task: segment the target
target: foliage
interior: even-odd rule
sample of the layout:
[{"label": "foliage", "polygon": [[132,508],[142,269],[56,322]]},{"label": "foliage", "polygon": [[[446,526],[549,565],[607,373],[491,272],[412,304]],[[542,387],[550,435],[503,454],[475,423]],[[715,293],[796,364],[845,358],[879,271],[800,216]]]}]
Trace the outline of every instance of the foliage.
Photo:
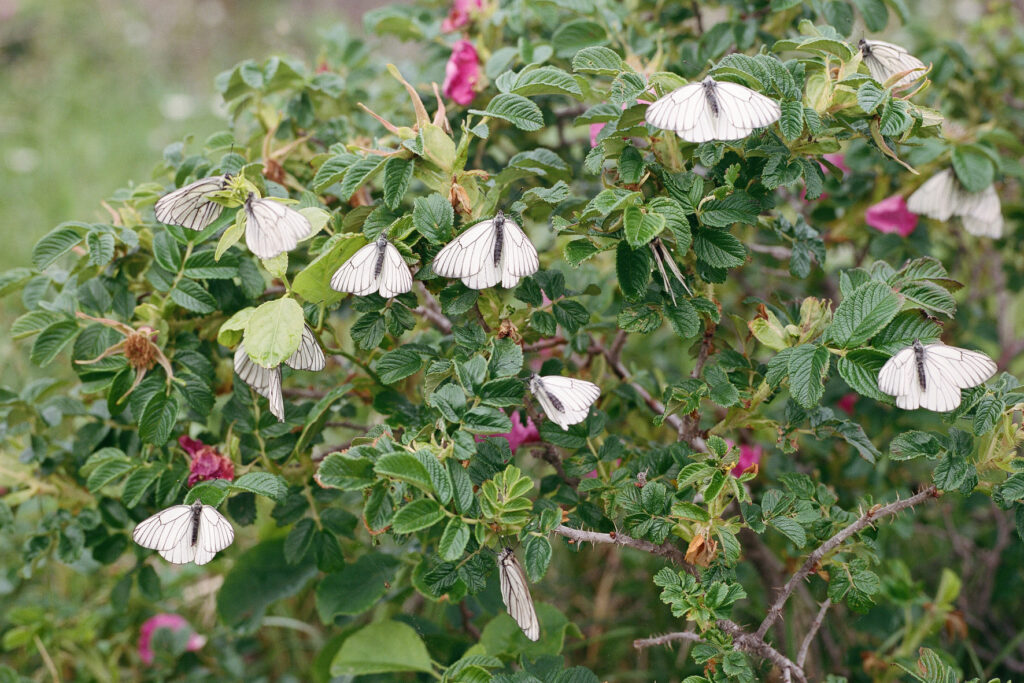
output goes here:
[{"label": "foliage", "polygon": [[[1009,318],[1022,267],[1016,250],[1021,114],[994,103],[1021,93],[1016,73],[995,73],[1021,43],[1020,33],[972,58],[960,45],[922,42],[917,54],[933,64],[930,87],[910,93],[868,77],[855,44],[855,19],[878,31],[908,14],[902,1],[724,3],[713,25],[688,3],[514,0],[472,6],[463,29],[483,60],[474,102],[461,108],[431,93],[455,37],[440,32],[445,12],[429,3],[371,11],[367,29],[414,43],[421,71],[397,68],[342,31],[330,32],[317,67],[284,56],[243,62],[216,78],[230,118],[228,130],[166,148],[156,181],[130,185],[109,197],[110,223],[65,221],[35,243],[30,264],[0,274],[0,294],[20,295],[25,311],[10,328],[32,361],[55,377],[0,390],[4,580],[27,597],[5,597],[2,645],[25,676],[50,666],[82,679],[146,674],[171,679],[386,676],[451,680],[598,680],[641,668],[645,680],[681,676],[674,655],[654,651],[638,665],[630,640],[693,623],[686,680],[758,680],[788,657],[806,677],[892,680],[900,667],[923,681],[999,673],[1017,656],[989,636],[1021,628],[1020,616],[997,599],[1020,588],[1020,578],[999,573],[999,553],[1020,557],[1006,510],[1024,533],[1019,381],[1008,373],[965,393],[962,405],[948,417],[898,411],[874,380],[884,360],[916,339],[984,349],[1007,367],[1022,348]],[[861,218],[869,205],[950,165],[967,188],[1004,180],[1010,240],[992,243],[962,234],[958,225],[922,225],[908,238],[868,232]],[[708,70],[714,77],[750,85],[782,103],[780,124],[741,141],[688,144],[644,124],[645,103]],[[523,225],[541,251],[541,270],[512,289],[473,290],[431,272],[431,258],[457,233],[500,209]],[[162,507],[198,499],[221,508],[237,528],[238,540],[209,566],[178,571],[128,541],[133,525]],[[239,207],[248,191],[292,201],[314,224],[316,234],[285,255],[261,261],[245,250]],[[330,274],[384,232],[413,268],[418,286],[395,298],[349,297],[329,289]],[[153,203],[171,188],[221,172],[234,175],[220,219],[198,234],[154,221]],[[586,421],[564,431],[538,414],[525,388],[531,372],[586,377],[603,393]],[[513,542],[534,589],[543,638],[528,642],[501,606],[493,551]],[[158,631],[153,640],[169,655],[145,669],[128,636],[151,614],[172,608],[190,615],[210,644],[195,650],[184,633]],[[232,372],[233,349],[243,343],[251,357],[284,372],[284,420]],[[184,434],[231,458],[235,478],[186,484],[193,463],[178,444]],[[960,525],[957,553],[993,534],[1000,552],[979,566],[950,566],[942,517],[904,502],[935,506]],[[35,590],[63,568],[90,581],[89,609],[37,599]],[[320,374],[283,369],[308,324],[330,360]],[[121,323],[152,340],[151,356],[105,352],[128,335]],[[753,443],[773,446],[762,463],[736,467]],[[960,588],[968,578],[981,587],[982,606],[967,606]],[[823,646],[800,655],[803,636],[819,626]],[[1009,6],[984,20],[979,35],[1009,21]],[[781,602],[774,590],[802,567]],[[512,440],[532,424],[536,436]]]}]

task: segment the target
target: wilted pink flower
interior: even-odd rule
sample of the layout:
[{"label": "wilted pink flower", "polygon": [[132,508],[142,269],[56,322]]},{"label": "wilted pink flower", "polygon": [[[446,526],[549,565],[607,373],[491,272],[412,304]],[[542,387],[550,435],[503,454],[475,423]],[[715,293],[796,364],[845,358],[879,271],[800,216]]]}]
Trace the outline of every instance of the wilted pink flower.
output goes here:
[{"label": "wilted pink flower", "polygon": [[221,454],[213,447],[184,435],[179,438],[179,445],[191,456],[190,473],[187,483],[190,487],[201,481],[216,479],[234,480],[234,469],[233,462],[227,457]]},{"label": "wilted pink flower", "polygon": [[732,476],[738,477],[752,467],[758,465],[762,458],[763,450],[760,445],[752,445],[742,444],[740,447],[740,457],[737,463],[731,471]]},{"label": "wilted pink flower", "polygon": [[483,5],[483,0],[454,0],[447,18],[443,20],[441,30],[445,33],[449,33],[459,29],[469,23],[471,11],[481,9]]},{"label": "wilted pink flower", "polygon": [[854,408],[858,398],[857,394],[852,392],[843,396],[836,402],[839,409],[852,416],[854,412]]},{"label": "wilted pink flower", "polygon": [[884,233],[899,233],[903,238],[912,233],[916,226],[918,219],[917,215],[909,211],[902,195],[893,195],[868,208],[865,214],[865,222],[872,227]]},{"label": "wilted pink flower", "polygon": [[[515,452],[519,446],[525,443],[532,443],[540,441],[539,430],[529,417],[526,417],[525,424],[522,423],[518,411],[514,411],[510,417],[513,429],[508,433],[489,435],[489,437],[505,438],[508,442],[511,450]],[[481,441],[488,437],[477,436],[476,440]]]},{"label": "wilted pink flower", "polygon": [[147,664],[152,664],[156,655],[152,648],[152,639],[156,630],[162,628],[176,631],[187,629],[191,632],[186,647],[186,651],[197,651],[205,645],[206,638],[194,632],[184,618],[177,614],[163,613],[149,618],[141,626],[138,644],[138,653],[143,662]]},{"label": "wilted pink flower", "polygon": [[477,52],[473,44],[466,40],[459,40],[454,44],[452,54],[446,66],[446,75],[443,85],[443,92],[446,97],[461,105],[468,105],[475,98],[475,88],[480,78],[480,66]]}]

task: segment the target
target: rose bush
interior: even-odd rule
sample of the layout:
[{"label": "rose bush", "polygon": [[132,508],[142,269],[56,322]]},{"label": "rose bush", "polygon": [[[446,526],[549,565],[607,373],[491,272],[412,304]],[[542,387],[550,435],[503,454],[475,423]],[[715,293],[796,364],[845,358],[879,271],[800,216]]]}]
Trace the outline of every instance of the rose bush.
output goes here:
[{"label": "rose bush", "polygon": [[[902,90],[870,78],[855,40],[911,16],[903,1],[669,3],[600,1],[488,0],[394,6],[367,14],[368,32],[411,42],[417,59],[400,69],[344,31],[329,31],[318,67],[288,57],[242,62],[216,79],[230,117],[226,131],[168,146],[153,181],[130,184],[107,199],[96,219],[60,224],[36,244],[32,263],[0,275],[0,291],[25,307],[9,331],[46,377],[0,390],[3,678],[329,681],[336,678],[468,681],[727,680],[950,680],[1013,675],[1024,668],[1018,596],[1024,510],[1020,370],[1020,289],[1021,71],[1007,67],[1023,47],[1016,7],[995,3],[961,43],[922,31],[907,47],[931,66],[926,87]],[[294,250],[262,261],[245,249],[239,197],[225,192],[220,218],[199,233],[157,223],[152,208],[159,196],[196,179],[226,172],[264,197],[290,198],[316,230]],[[706,74],[747,85],[781,103],[781,120],[743,140],[692,145],[643,123],[649,101]],[[949,414],[901,411],[877,388],[877,371],[901,347],[939,339],[995,357],[1001,372]],[[431,259],[456,233],[500,210],[521,224],[540,251],[542,269],[513,288],[476,291],[432,273]],[[164,507],[198,500],[219,508],[235,526],[235,542],[207,566],[177,568],[129,542],[133,525]],[[977,238],[950,223],[910,218],[903,200],[928,177],[950,166],[970,192],[996,183],[1007,219],[1004,239]],[[384,232],[414,270],[415,288],[392,299],[346,296],[328,287],[332,272]],[[525,388],[533,371],[587,378],[603,393],[585,421],[564,430],[546,419]],[[527,641],[501,604],[494,553],[512,544],[532,585],[542,638]],[[233,372],[234,350],[244,343],[246,353],[282,373],[284,418]],[[328,358],[325,370],[308,373],[288,366],[306,325]]]}]

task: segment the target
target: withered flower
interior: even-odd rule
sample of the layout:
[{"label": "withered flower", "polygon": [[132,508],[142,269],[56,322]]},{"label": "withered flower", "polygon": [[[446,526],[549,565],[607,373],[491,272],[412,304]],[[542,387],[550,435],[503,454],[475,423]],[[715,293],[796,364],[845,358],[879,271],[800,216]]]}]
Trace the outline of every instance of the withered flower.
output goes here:
[{"label": "withered flower", "polygon": [[110,319],[93,317],[78,311],[77,317],[102,324],[115,330],[124,336],[124,339],[108,348],[97,357],[90,360],[79,360],[75,362],[84,365],[93,364],[113,355],[121,354],[136,372],[135,380],[129,389],[118,401],[123,401],[141,382],[149,370],[151,370],[158,362],[165,371],[167,383],[169,387],[173,379],[173,373],[170,361],[155,342],[158,332],[150,326],[142,325],[136,329],[124,323]]}]

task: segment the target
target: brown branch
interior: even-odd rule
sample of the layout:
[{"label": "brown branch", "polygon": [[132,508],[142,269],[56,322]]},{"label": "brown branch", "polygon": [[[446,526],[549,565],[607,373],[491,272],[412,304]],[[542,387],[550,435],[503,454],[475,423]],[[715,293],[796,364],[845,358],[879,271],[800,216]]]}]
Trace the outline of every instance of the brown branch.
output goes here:
[{"label": "brown branch", "polygon": [[763,245],[754,243],[745,244],[751,251],[768,255],[780,261],[788,261],[792,255],[792,250],[784,246],[776,245]]},{"label": "brown branch", "polygon": [[[632,380],[629,372],[615,353],[611,349],[595,343],[589,350],[592,354],[603,354],[611,368],[620,379],[627,383],[640,395],[651,411],[658,415],[665,414],[665,405],[655,398],[640,384]],[[677,432],[681,432],[683,425],[683,421],[678,415],[667,415],[664,421],[673,427]]]},{"label": "brown branch", "polygon": [[819,630],[823,624],[826,614],[832,603],[829,597],[822,603],[818,613],[811,625],[799,649],[796,664],[803,669],[810,646]]},{"label": "brown branch", "polygon": [[412,310],[416,313],[425,318],[441,331],[445,335],[451,334],[452,330],[452,322],[444,315],[438,302],[423,283],[419,282],[421,291],[424,295],[424,304]]},{"label": "brown branch", "polygon": [[563,345],[569,342],[565,338],[560,336],[546,339],[543,339],[533,343],[523,345],[523,352],[531,352],[543,350]]},{"label": "brown branch", "polygon": [[827,540],[809,555],[798,571],[791,577],[771,606],[768,613],[756,632],[756,637],[763,639],[766,632],[781,615],[784,606],[796,588],[819,564],[826,555],[844,542],[870,525],[876,520],[893,515],[901,511],[933,498],[939,498],[940,492],[932,484],[913,496],[885,505],[876,505],[863,514],[860,518]]},{"label": "brown branch", "polygon": [[634,640],[633,647],[639,649],[660,645],[666,645],[672,642],[677,641],[702,642],[704,639],[697,633],[690,631],[684,631],[682,632],[676,632]]},{"label": "brown branch", "polygon": [[643,539],[635,539],[622,533],[604,533],[577,529],[560,524],[551,531],[579,543],[583,542],[612,544],[632,548],[668,559],[682,567],[689,573],[696,576],[696,568],[686,561],[684,552],[668,540],[659,545]]},{"label": "brown branch", "polygon": [[697,25],[698,35],[703,35],[704,31],[703,19],[698,0],[691,0],[691,10],[695,17]]},{"label": "brown branch", "polygon": [[776,650],[764,640],[762,636],[748,633],[735,623],[727,619],[717,621],[718,628],[733,637],[734,649],[753,655],[773,663],[784,673],[789,674],[798,681],[806,683],[806,678],[802,668]]}]

